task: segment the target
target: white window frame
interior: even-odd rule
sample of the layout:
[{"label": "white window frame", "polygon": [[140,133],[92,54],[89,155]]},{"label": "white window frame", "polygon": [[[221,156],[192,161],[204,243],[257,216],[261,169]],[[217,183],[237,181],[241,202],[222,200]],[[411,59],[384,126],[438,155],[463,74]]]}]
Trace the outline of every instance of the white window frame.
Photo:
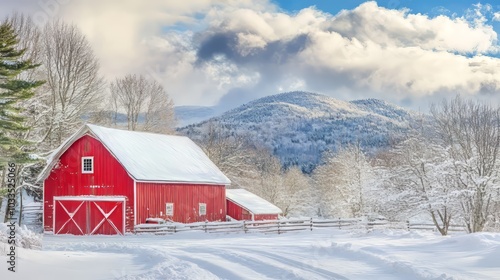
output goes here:
[{"label": "white window frame", "polygon": [[[168,202],[170,203],[166,203],[166,208],[165,215],[168,216],[173,216],[174,214],[174,203]],[[169,206],[171,207],[171,211],[169,211]]]},{"label": "white window frame", "polygon": [[[206,203],[199,203],[199,214],[200,216],[208,214],[207,213],[207,207]],[[202,212],[202,207],[205,210],[203,211]]]},{"label": "white window frame", "polygon": [[[82,157],[81,162],[81,170],[82,174],[93,174],[94,172],[94,157],[92,156],[88,156],[86,157]],[[86,159],[90,159],[91,161],[91,169],[90,171],[84,170],[84,162]]]}]

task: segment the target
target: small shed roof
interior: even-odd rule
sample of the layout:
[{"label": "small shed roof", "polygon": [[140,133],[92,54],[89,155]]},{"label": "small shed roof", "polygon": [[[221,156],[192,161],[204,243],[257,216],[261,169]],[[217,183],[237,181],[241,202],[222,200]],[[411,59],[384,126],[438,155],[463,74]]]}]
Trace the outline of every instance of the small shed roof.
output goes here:
[{"label": "small shed roof", "polygon": [[226,189],[226,198],[246,209],[254,214],[280,214],[282,213],[281,209],[276,206],[268,201],[244,189]]},{"label": "small shed roof", "polygon": [[230,181],[207,156],[200,147],[187,137],[115,129],[86,124],[57,149],[52,154],[47,160],[48,164],[44,171],[40,175],[39,179],[45,179],[61,155],[77,140],[87,134],[97,138],[122,165],[133,178],[138,181],[152,181],[186,183],[200,183],[229,185]]}]

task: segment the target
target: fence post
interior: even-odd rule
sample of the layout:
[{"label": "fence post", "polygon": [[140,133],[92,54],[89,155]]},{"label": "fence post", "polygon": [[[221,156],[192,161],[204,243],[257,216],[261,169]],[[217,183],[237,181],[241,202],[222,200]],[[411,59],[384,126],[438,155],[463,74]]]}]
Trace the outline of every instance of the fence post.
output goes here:
[{"label": "fence post", "polygon": [[338,226],[340,230],[341,228],[341,219],[339,216],[338,221]]},{"label": "fence post", "polygon": [[313,219],[311,216],[310,221],[310,231],[312,231],[313,227]]},{"label": "fence post", "polygon": [[410,230],[410,222],[408,220],[406,221],[407,229],[409,232]]},{"label": "fence post", "polygon": [[280,224],[279,220],[277,224],[278,226],[278,234],[280,234]]},{"label": "fence post", "polygon": [[204,228],[205,234],[207,231],[207,223],[209,222],[205,221]]},{"label": "fence post", "polygon": [[245,219],[243,222],[243,227],[244,233],[247,233],[247,225]]}]

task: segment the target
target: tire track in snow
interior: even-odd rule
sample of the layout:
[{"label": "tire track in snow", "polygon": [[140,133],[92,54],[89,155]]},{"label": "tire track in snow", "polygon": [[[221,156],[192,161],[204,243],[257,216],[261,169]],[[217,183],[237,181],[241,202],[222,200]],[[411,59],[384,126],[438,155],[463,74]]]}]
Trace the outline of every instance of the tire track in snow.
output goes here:
[{"label": "tire track in snow", "polygon": [[[347,280],[348,278],[334,272],[317,267],[308,264],[297,260],[285,257],[282,255],[270,253],[253,249],[245,249],[239,248],[238,250],[252,255],[256,255],[262,259],[262,257],[266,258],[271,260],[293,268],[289,273],[295,274],[300,273],[300,271],[306,272],[307,276],[302,279],[336,279]],[[319,278],[310,278],[314,275],[321,277]],[[288,276],[282,279],[290,279]],[[289,253],[283,252],[284,255]]]},{"label": "tire track in snow", "polygon": [[[211,250],[203,250],[187,248],[183,251],[189,252],[191,256],[202,252],[210,255],[214,255],[224,258],[227,263],[234,263],[236,259],[239,263],[246,264],[246,267],[257,270],[261,273],[265,272],[266,276],[272,279],[303,279],[307,280],[318,279],[347,279],[347,278],[339,274],[306,264],[302,262],[290,259],[277,255],[270,257],[262,251],[239,248],[214,248]],[[262,278],[247,278],[250,279],[264,279]]]},{"label": "tire track in snow", "polygon": [[242,269],[239,273],[232,270],[233,269],[228,269],[229,263],[225,260],[224,265],[213,261],[214,257],[213,255],[203,254],[203,257],[197,255],[197,257],[190,257],[185,255],[181,256],[177,256],[178,259],[192,263],[200,268],[208,271],[216,276],[220,279],[234,280],[235,279],[267,279],[262,275],[257,274],[259,273],[250,273],[253,275],[244,274],[249,272],[248,270]]},{"label": "tire track in snow", "polygon": [[[364,249],[362,248],[358,249],[352,248],[352,244],[349,243],[343,244],[332,243],[330,247],[332,251],[339,252],[345,257],[349,257],[366,263],[372,266],[377,266],[386,268],[385,270],[393,271],[398,275],[404,274],[404,279],[453,280],[458,279],[445,273],[438,275],[425,268],[419,268],[411,263],[399,260],[393,260],[394,256],[382,255],[383,251],[379,249],[371,250],[368,248]],[[373,253],[378,251],[380,253]]]},{"label": "tire track in snow", "polygon": [[[229,265],[235,266],[242,274],[245,270],[248,274],[240,275],[238,279],[305,279],[303,278],[296,278],[284,277],[290,274],[290,268],[285,269],[281,267],[277,267],[269,263],[264,261],[260,258],[254,256],[252,257],[244,256],[237,252],[233,252],[225,249],[217,248],[200,250],[200,249],[186,248],[183,250],[191,256],[197,256],[201,253],[206,254],[211,256],[211,258],[216,257],[222,259],[222,261]],[[257,272],[258,276],[252,277],[250,275]]]}]

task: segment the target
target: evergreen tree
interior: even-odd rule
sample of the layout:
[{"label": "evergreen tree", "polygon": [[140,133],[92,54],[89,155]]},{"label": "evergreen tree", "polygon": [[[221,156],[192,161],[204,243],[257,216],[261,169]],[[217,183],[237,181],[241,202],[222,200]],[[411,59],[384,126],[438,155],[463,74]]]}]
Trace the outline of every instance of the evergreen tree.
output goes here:
[{"label": "evergreen tree", "polygon": [[22,115],[22,109],[19,105],[20,102],[33,96],[33,89],[41,85],[43,81],[31,81],[23,80],[21,74],[25,71],[40,66],[29,60],[22,60],[21,58],[26,49],[17,49],[18,39],[16,34],[11,24],[6,21],[0,24],[0,165],[4,164],[8,161],[15,161],[20,162],[28,160],[27,153],[20,148],[27,143],[21,139],[22,132],[28,128],[24,126],[24,118]]}]

